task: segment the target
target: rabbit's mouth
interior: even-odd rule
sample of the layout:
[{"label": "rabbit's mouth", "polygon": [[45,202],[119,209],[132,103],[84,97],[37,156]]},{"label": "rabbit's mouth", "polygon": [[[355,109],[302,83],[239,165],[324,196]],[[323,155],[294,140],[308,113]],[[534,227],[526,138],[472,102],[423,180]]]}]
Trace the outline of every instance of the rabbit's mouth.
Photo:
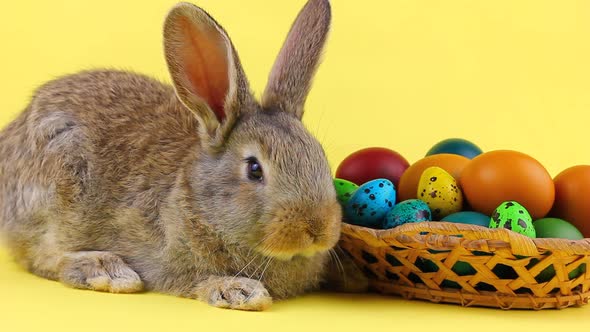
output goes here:
[{"label": "rabbit's mouth", "polygon": [[290,260],[294,257],[299,256],[308,257],[312,257],[319,253],[327,252],[335,245],[327,246],[323,245],[319,245],[312,243],[312,244],[304,247],[298,248],[291,246],[280,246],[268,247],[258,246],[256,249],[259,253],[265,256],[274,258],[285,261]]},{"label": "rabbit's mouth", "polygon": [[296,256],[312,257],[319,253],[326,252],[333,248],[339,240],[341,227],[341,220],[340,207],[337,205],[337,210],[327,209],[326,213],[319,214],[319,217],[311,218],[303,218],[289,210],[285,210],[279,213],[274,214],[274,218],[265,224],[262,228],[261,241],[254,249],[263,255],[283,260],[289,260]]}]

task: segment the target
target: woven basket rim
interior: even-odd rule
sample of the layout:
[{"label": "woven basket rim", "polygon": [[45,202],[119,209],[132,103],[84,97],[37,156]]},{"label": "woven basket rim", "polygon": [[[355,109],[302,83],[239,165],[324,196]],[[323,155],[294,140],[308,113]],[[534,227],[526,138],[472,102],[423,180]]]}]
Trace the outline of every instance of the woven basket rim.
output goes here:
[{"label": "woven basket rim", "polygon": [[512,252],[516,255],[529,256],[534,256],[548,252],[560,252],[567,255],[590,255],[590,238],[574,240],[555,238],[531,238],[503,228],[492,229],[481,226],[461,223],[432,221],[433,222],[421,222],[407,223],[391,229],[374,229],[342,222],[342,233],[369,241],[376,247],[390,246],[389,239],[395,239],[411,247],[421,246],[439,250],[451,249],[460,246],[472,251],[489,251],[498,248],[510,247]]}]

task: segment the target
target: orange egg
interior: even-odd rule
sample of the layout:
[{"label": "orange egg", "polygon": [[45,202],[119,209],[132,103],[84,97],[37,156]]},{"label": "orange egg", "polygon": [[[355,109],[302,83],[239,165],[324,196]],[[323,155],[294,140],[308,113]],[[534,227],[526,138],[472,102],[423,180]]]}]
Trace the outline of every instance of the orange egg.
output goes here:
[{"label": "orange egg", "polygon": [[454,154],[436,154],[421,159],[413,164],[405,170],[400,179],[398,189],[398,201],[403,201],[409,199],[415,199],[417,195],[418,184],[421,176],[425,169],[434,166],[440,167],[453,176],[453,178],[458,179],[461,172],[470,161],[467,157]]},{"label": "orange egg", "polygon": [[545,217],[553,205],[555,194],[554,183],[549,173],[537,160],[523,153],[505,150],[487,152],[476,157],[467,165],[461,174],[460,183],[464,195],[471,207],[477,211],[489,215],[502,203],[509,200],[517,201],[526,208],[534,220]]},{"label": "orange egg", "polygon": [[585,238],[590,238],[590,165],[580,165],[571,167],[563,171],[555,177],[554,181],[555,185],[555,202],[550,215],[566,220],[573,224],[583,234]]}]

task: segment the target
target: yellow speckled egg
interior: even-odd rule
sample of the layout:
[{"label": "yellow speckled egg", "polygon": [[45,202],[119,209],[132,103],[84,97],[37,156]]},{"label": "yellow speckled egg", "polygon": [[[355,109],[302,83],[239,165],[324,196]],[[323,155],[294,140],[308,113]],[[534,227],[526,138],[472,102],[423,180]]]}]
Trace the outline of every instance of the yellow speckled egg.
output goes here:
[{"label": "yellow speckled egg", "polygon": [[431,210],[432,214],[433,220],[439,220],[450,214],[461,211],[463,202],[463,195],[456,180],[447,172],[443,168],[433,166],[425,169],[420,178],[418,186],[417,197],[427,203]]}]

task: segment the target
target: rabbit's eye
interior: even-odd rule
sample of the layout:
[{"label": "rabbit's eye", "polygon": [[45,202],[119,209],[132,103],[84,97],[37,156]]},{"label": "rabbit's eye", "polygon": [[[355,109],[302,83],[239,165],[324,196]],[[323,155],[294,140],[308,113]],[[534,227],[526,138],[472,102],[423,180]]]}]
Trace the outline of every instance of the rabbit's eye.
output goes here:
[{"label": "rabbit's eye", "polygon": [[261,181],[263,177],[263,173],[262,168],[260,164],[256,158],[252,157],[247,159],[247,171],[248,177],[250,180]]}]

